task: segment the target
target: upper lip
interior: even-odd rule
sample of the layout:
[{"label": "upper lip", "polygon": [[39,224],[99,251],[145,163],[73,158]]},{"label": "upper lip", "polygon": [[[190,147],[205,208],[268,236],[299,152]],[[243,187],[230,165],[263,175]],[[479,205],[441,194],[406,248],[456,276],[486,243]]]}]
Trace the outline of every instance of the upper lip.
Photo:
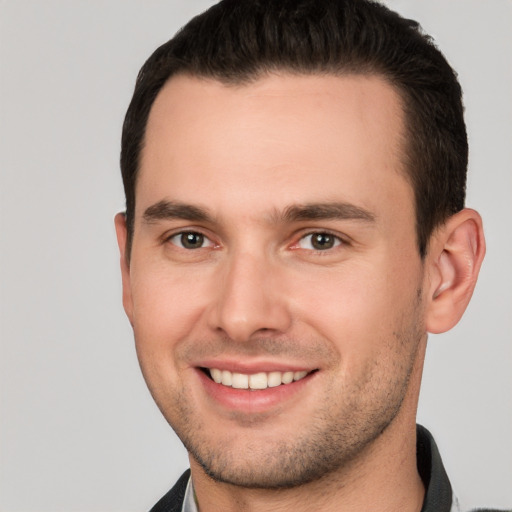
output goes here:
[{"label": "upper lip", "polygon": [[261,361],[247,362],[228,360],[217,360],[213,359],[199,362],[193,366],[203,368],[225,370],[236,373],[247,374],[254,374],[263,372],[267,373],[270,372],[305,371],[310,372],[316,369],[316,368],[309,365],[274,361]]}]

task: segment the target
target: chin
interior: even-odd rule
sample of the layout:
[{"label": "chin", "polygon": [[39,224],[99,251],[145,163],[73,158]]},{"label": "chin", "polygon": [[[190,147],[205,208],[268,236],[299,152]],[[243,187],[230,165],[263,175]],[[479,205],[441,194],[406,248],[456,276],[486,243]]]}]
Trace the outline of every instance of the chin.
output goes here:
[{"label": "chin", "polygon": [[368,423],[361,429],[361,425],[343,421],[325,422],[326,418],[318,417],[316,422],[319,427],[301,428],[305,425],[296,425],[296,433],[284,432],[280,434],[273,428],[265,435],[255,430],[246,436],[240,434],[240,430],[235,428],[220,439],[203,434],[208,431],[208,427],[177,432],[195,463],[214,481],[246,488],[259,489],[284,489],[297,487],[323,479],[345,469],[361,456],[378,436],[387,429],[398,413],[399,407],[387,410],[385,414]]}]

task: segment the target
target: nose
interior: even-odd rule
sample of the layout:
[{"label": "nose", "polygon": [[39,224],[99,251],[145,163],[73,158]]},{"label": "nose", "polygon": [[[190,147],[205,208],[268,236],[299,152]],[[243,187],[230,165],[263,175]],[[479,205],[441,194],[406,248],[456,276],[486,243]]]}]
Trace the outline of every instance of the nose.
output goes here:
[{"label": "nose", "polygon": [[283,333],[290,327],[292,320],[288,305],[284,283],[284,273],[277,263],[273,265],[263,257],[248,253],[233,255],[225,264],[216,281],[215,301],[210,305],[208,319],[210,328],[223,333],[233,341],[242,342],[248,341],[252,338],[263,334],[267,335],[271,334],[275,335]]}]

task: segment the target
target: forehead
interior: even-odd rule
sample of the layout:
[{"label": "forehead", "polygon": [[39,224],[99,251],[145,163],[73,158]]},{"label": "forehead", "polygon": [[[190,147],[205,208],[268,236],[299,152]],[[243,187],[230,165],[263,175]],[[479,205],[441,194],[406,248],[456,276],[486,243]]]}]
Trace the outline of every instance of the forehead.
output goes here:
[{"label": "forehead", "polygon": [[412,198],[410,189],[400,199],[395,193],[409,188],[402,171],[403,114],[399,95],[385,80],[377,76],[356,75],[338,76],[273,74],[244,85],[226,85],[217,81],[187,76],[173,77],[163,88],[155,100],[148,121],[137,189],[137,212],[164,197],[194,204],[210,202],[214,208],[236,203],[235,193],[242,208],[275,208],[293,203],[339,200],[357,201],[367,208],[380,196],[394,201]]}]

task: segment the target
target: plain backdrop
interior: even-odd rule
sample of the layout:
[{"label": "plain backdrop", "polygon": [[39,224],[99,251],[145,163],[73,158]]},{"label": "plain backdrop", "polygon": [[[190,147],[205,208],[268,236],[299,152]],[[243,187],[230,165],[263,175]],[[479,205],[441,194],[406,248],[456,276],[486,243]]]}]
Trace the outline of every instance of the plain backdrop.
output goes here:
[{"label": "plain backdrop", "polygon": [[[0,511],[5,512],[131,512],[147,510],[171,486],[188,464],[184,449],[153,404],[138,369],[131,331],[121,306],[121,288],[112,216],[125,206],[118,164],[122,120],[132,92],[136,73],[149,54],[194,15],[212,3],[205,0],[44,0],[0,0],[0,329]],[[471,151],[467,203],[481,212],[486,227],[488,253],[472,303],[461,323],[450,333],[430,338],[418,419],[434,433],[456,492],[465,504],[512,507],[512,30],[512,4],[510,0],[395,0],[387,3],[403,14],[419,20],[458,71],[464,89]]]}]

